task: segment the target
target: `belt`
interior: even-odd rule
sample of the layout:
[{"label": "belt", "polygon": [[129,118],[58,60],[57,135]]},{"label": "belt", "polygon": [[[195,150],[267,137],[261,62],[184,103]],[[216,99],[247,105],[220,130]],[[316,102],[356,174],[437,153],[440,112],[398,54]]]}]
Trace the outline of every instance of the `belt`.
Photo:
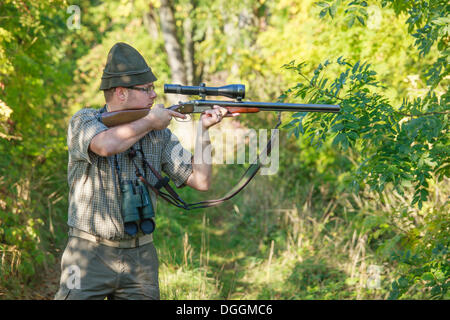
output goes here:
[{"label": "belt", "polygon": [[72,236],[84,239],[89,241],[94,242],[105,245],[110,247],[121,248],[135,248],[153,242],[153,238],[152,234],[142,236],[127,240],[123,240],[117,241],[104,239],[98,236],[96,236],[74,228],[70,228],[69,232],[69,236]]}]

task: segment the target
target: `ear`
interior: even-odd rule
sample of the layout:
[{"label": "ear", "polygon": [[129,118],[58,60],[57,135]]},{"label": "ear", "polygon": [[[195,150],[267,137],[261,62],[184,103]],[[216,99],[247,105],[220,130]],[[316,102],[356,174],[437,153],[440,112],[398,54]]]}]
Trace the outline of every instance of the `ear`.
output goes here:
[{"label": "ear", "polygon": [[116,87],[115,90],[115,94],[119,101],[123,102],[127,101],[128,95],[128,90],[126,88],[122,87]]}]

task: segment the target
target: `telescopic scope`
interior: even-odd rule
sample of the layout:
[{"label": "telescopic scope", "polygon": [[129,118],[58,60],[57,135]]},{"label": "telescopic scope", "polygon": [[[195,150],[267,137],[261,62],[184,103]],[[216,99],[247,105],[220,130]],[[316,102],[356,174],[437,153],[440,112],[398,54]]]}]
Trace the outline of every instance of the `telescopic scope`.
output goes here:
[{"label": "telescopic scope", "polygon": [[184,86],[176,84],[164,84],[164,93],[174,94],[191,95],[199,95],[203,97],[208,96],[223,96],[239,100],[245,98],[245,85],[241,84],[233,84],[220,87],[206,87],[204,83],[200,86]]}]

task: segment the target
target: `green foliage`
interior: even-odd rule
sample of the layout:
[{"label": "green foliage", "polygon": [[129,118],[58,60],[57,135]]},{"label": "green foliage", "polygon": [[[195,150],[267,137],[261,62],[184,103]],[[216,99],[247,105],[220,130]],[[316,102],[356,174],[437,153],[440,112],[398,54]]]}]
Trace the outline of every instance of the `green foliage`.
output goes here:
[{"label": "green foliage", "polygon": [[[448,1],[351,1],[279,0],[275,1],[173,0],[178,35],[182,47],[188,44],[186,29],[193,28],[194,70],[193,79],[215,85],[237,82],[247,84],[247,98],[256,100],[339,104],[343,110],[338,114],[289,114],[280,137],[280,168],[276,175],[257,178],[234,200],[212,210],[201,210],[187,214],[163,203],[159,203],[155,239],[161,263],[161,292],[163,298],[205,299],[218,298],[243,299],[448,299],[448,250],[450,229],[448,215],[449,138],[448,123]],[[41,270],[56,262],[55,254],[65,243],[67,200],[66,170],[67,152],[65,140],[67,119],[83,106],[100,106],[104,100],[98,87],[107,52],[116,41],[131,43],[145,56],[159,80],[156,84],[158,93],[171,78],[158,18],[159,1],[77,1],[81,14],[81,28],[70,30],[67,25],[67,1],[7,1],[0,2],[0,184],[0,297],[24,297],[26,289],[32,288]],[[227,192],[242,172],[233,166],[217,166],[212,191],[200,194],[187,188],[181,190],[182,197],[190,202],[217,197]],[[269,127],[275,120],[274,114],[265,114],[238,118],[248,127]],[[369,288],[369,265],[382,266],[380,288]],[[148,20],[148,13],[154,18],[154,26]],[[161,93],[158,103],[165,100]]]},{"label": "green foliage", "polygon": [[[0,268],[1,288],[4,284],[10,287],[18,281],[29,281],[39,267],[54,261],[53,257],[48,251],[49,241],[55,239],[55,228],[60,226],[55,215],[55,210],[59,216],[64,203],[57,195],[60,190],[61,181],[65,180],[64,176],[59,170],[61,161],[65,160],[63,135],[64,127],[62,120],[65,114],[61,106],[64,96],[60,94],[68,80],[69,65],[63,61],[62,48],[59,42],[63,39],[64,13],[64,1],[57,0],[48,2],[18,1],[5,1],[1,3],[2,21],[0,28],[0,85],[2,92],[0,112],[0,124],[4,131],[0,136],[0,238],[0,253],[3,259]],[[52,206],[54,223],[52,225],[52,212],[46,211]],[[47,219],[50,213],[50,223]]]},{"label": "green foliage", "polygon": [[292,62],[284,66],[287,69],[296,71],[302,80],[294,87],[286,91],[282,97],[300,98],[311,103],[339,104],[342,110],[338,115],[307,114],[297,113],[285,127],[293,130],[297,138],[302,132],[302,139],[307,139],[318,148],[328,135],[333,137],[333,146],[341,147],[344,151],[351,147],[359,155],[357,168],[355,168],[353,184],[357,192],[361,183],[367,182],[374,191],[382,192],[387,183],[392,183],[400,194],[404,194],[404,186],[414,184],[415,195],[412,205],[418,203],[419,209],[428,196],[428,180],[434,172],[439,180],[450,175],[447,166],[449,159],[448,147],[449,142],[448,119],[448,92],[439,98],[432,92],[422,99],[418,98],[411,102],[405,101],[398,110],[390,104],[388,100],[379,94],[371,91],[372,86],[377,88],[381,86],[375,77],[376,73],[370,69],[370,64],[357,62],[354,65],[339,57],[336,62],[344,69],[338,78],[331,80],[326,77],[325,70],[332,63],[327,60],[315,69],[311,78],[304,74],[303,70],[305,63],[296,64]]},{"label": "green foliage", "polygon": [[[450,51],[448,45],[449,38],[450,4],[444,0],[430,1],[416,0],[412,1],[392,0],[373,1],[382,7],[392,7],[397,15],[403,14],[407,14],[408,31],[415,39],[414,45],[418,48],[419,52],[422,57],[430,53],[432,47],[436,45],[439,55],[435,62],[430,65],[426,65],[423,69],[423,73],[429,85],[434,89],[449,73],[449,68],[448,64]],[[344,12],[349,27],[352,27],[356,20],[364,25],[368,18],[368,2],[359,0],[355,1],[330,0],[326,2],[318,2],[317,5],[324,8],[319,15],[323,17],[328,14],[333,18],[335,18],[337,7],[345,5],[347,7]]]},{"label": "green foliage", "polygon": [[[440,181],[448,177],[449,149],[448,110],[449,100],[447,75],[448,45],[448,3],[439,1],[429,3],[425,1],[383,1],[382,6],[391,5],[397,14],[408,12],[408,31],[415,39],[421,57],[427,55],[436,41],[440,57],[430,66],[425,66],[422,72],[431,88],[423,96],[411,100],[404,99],[400,107],[396,107],[385,97],[373,89],[387,87],[376,79],[376,72],[370,69],[369,64],[358,61],[353,65],[340,57],[334,62],[342,68],[341,73],[333,81],[324,73],[331,64],[328,60],[318,66],[310,79],[304,71],[305,63],[297,64],[293,61],[283,67],[297,72],[301,82],[286,91],[282,97],[302,98],[314,103],[335,103],[341,105],[342,110],[339,115],[331,116],[296,114],[285,127],[292,130],[298,139],[301,132],[302,138],[309,139],[312,145],[315,139],[317,148],[327,136],[333,137],[333,145],[345,151],[351,149],[350,156],[355,164],[351,180],[354,192],[358,192],[365,183],[380,195],[389,184],[402,197],[412,185],[414,192],[410,204],[422,209],[424,203],[430,200],[430,182],[436,179]],[[449,275],[447,255],[449,241],[448,231],[448,218],[442,209],[425,215],[426,224],[415,222],[411,232],[427,236],[413,237],[403,234],[395,234],[379,246],[388,249],[403,268],[399,279],[393,282],[390,297],[394,299],[402,297],[420,283],[431,288],[430,295],[436,298],[444,298],[447,292]],[[348,27],[352,27],[356,18],[363,26],[367,17],[367,1],[346,1],[347,8],[344,13],[348,22]],[[342,1],[316,3],[322,8],[320,16],[328,14],[334,19],[338,7]],[[377,236],[385,232],[386,227],[376,231]],[[399,240],[402,240],[402,249],[396,249]],[[378,226],[387,226],[385,221]]]}]

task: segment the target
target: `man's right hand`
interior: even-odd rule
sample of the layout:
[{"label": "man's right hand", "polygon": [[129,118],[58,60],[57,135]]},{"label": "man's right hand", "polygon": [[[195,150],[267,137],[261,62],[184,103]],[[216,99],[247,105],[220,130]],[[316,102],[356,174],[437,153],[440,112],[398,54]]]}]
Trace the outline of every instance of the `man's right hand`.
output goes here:
[{"label": "man's right hand", "polygon": [[166,128],[169,124],[173,116],[174,117],[180,118],[185,120],[186,116],[185,115],[175,111],[167,109],[161,104],[156,104],[144,118],[151,122],[151,125],[154,130],[162,130]]}]

